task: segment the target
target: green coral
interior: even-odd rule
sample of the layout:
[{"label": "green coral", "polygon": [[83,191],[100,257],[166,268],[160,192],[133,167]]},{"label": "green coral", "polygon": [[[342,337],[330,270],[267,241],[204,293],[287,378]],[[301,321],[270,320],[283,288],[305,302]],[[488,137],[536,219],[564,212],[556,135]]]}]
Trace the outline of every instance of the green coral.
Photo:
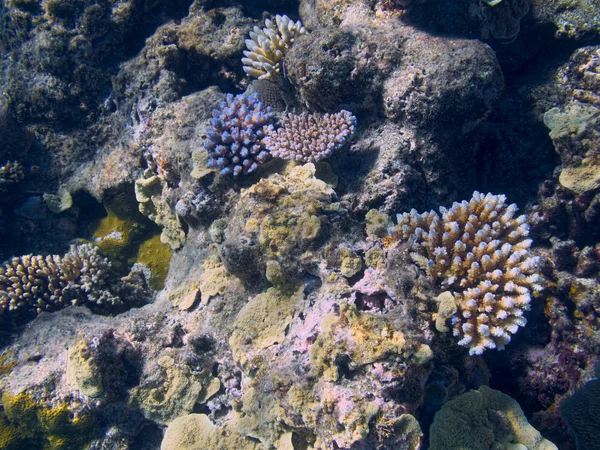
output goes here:
[{"label": "green coral", "polygon": [[482,385],[478,390],[469,391],[446,403],[436,415],[433,423],[430,428],[430,450],[479,450],[483,449],[506,450],[524,449],[533,450],[558,450],[556,446],[541,436],[539,432],[530,425],[517,402],[507,395]]},{"label": "green coral", "polygon": [[298,302],[303,299],[303,288],[301,284],[294,293],[290,294],[273,287],[255,297],[238,313],[234,325],[234,330],[229,340],[235,359],[243,366],[248,364],[247,354],[250,346],[251,350],[261,350],[277,343],[282,343],[292,319],[294,310]]},{"label": "green coral", "polygon": [[188,365],[178,363],[167,354],[157,360],[158,370],[152,378],[132,390],[129,400],[129,408],[140,409],[146,418],[161,424],[167,424],[175,418],[183,414],[191,413],[196,404],[200,404],[205,402],[220,390],[220,382],[218,378],[214,378],[207,368],[198,373],[192,371]]}]

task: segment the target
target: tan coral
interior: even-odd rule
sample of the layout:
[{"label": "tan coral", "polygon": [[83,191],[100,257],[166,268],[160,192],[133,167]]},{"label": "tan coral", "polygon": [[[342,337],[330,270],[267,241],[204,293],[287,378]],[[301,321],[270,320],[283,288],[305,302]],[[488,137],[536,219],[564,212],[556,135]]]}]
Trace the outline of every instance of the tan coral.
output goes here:
[{"label": "tan coral", "polygon": [[243,52],[245,57],[242,58],[243,70],[250,76],[256,77],[260,80],[273,79],[278,79],[282,77],[282,65],[285,55],[296,38],[306,32],[300,21],[294,22],[287,15],[276,15],[275,20],[265,19],[265,27],[261,30],[257,25],[250,33],[250,38],[245,41],[247,49]]},{"label": "tan coral", "polygon": [[454,296],[459,312],[452,317],[454,335],[460,337],[459,345],[469,347],[469,354],[481,354],[485,349],[496,348],[502,349],[510,340],[511,335],[527,323],[523,313],[530,308],[531,297],[542,289],[542,278],[536,271],[539,259],[530,253],[531,239],[527,239],[529,229],[526,215],[513,218],[518,206],[505,204],[506,196],[475,193],[469,202],[455,203],[450,209],[440,208],[440,215],[433,211],[419,214],[415,211],[399,215],[394,235],[402,241],[411,242],[411,256],[416,263],[445,290],[449,290]]}]

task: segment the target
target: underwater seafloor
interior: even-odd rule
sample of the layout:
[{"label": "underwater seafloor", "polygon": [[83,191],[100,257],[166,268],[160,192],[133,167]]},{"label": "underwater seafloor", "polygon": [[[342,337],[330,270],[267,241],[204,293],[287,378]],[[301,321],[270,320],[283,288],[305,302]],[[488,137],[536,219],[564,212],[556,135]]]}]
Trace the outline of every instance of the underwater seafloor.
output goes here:
[{"label": "underwater seafloor", "polygon": [[315,449],[598,450],[600,439],[600,7],[595,0],[254,0],[3,0],[0,9],[0,261],[0,449],[310,450]]}]

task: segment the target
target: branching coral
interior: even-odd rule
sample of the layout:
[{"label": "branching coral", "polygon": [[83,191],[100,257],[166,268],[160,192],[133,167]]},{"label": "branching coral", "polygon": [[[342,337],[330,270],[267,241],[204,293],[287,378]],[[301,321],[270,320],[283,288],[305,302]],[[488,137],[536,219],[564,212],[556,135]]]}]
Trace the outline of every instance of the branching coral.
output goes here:
[{"label": "branching coral", "polygon": [[523,316],[524,311],[529,310],[532,292],[540,292],[542,279],[536,270],[540,258],[531,255],[529,248],[533,240],[526,238],[529,231],[526,214],[513,218],[518,206],[505,204],[505,195],[482,194],[475,192],[470,202],[454,203],[450,209],[440,207],[440,214],[433,211],[418,214],[415,210],[397,216],[398,223],[393,232],[399,239],[410,242],[412,259],[445,290],[451,290],[459,311],[452,317],[454,335],[460,337],[459,345],[469,347],[469,354],[481,354],[485,349],[494,348],[502,349],[510,340],[511,335],[528,322]]},{"label": "branching coral", "polygon": [[44,256],[28,255],[13,258],[0,267],[0,317],[6,314],[17,312],[23,313],[32,312],[52,311],[73,304],[78,304],[89,302],[100,304],[106,301],[114,302],[119,300],[115,297],[109,298],[98,293],[99,289],[107,280],[110,269],[110,264],[107,259],[99,255],[97,248],[89,244],[84,244],[77,246],[72,246],[70,250],[65,256],[53,255]]},{"label": "branching coral", "polygon": [[252,172],[270,158],[270,153],[263,147],[262,140],[272,128],[273,114],[270,107],[263,108],[257,94],[246,95],[242,94],[235,96],[227,94],[226,100],[221,102],[219,109],[213,110],[213,117],[207,127],[207,140],[203,146],[209,151],[208,167],[219,168],[221,175],[230,175],[237,176],[241,174],[245,175]]},{"label": "branching coral", "polygon": [[279,79],[282,75],[282,66],[285,55],[297,36],[304,34],[306,31],[300,21],[294,22],[287,16],[276,15],[275,22],[269,19],[265,19],[265,27],[261,30],[257,25],[250,33],[250,38],[245,41],[247,49],[243,52],[245,57],[242,60],[244,70],[248,75],[261,79]]},{"label": "branching coral", "polygon": [[303,113],[299,115],[289,114],[281,120],[283,126],[277,130],[272,130],[263,141],[267,149],[276,157],[298,161],[304,163],[310,162],[314,163],[328,157],[334,152],[345,145],[354,133],[356,125],[356,117],[346,109],[334,114],[311,114]]},{"label": "branching coral", "polygon": [[22,166],[20,166],[18,162],[14,161],[7,161],[5,164],[0,166],[0,192],[4,191],[7,187],[7,186],[18,182],[23,180],[24,176],[24,172]]}]

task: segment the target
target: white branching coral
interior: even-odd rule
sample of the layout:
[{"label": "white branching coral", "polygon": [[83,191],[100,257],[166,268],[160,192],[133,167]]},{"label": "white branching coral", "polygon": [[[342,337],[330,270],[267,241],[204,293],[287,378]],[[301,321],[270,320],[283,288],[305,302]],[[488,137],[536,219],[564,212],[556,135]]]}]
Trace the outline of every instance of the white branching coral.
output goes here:
[{"label": "white branching coral", "polygon": [[245,57],[241,59],[244,65],[243,69],[248,75],[261,79],[279,79],[282,75],[282,65],[285,55],[297,36],[304,34],[306,31],[300,21],[295,22],[285,15],[276,15],[275,20],[265,19],[265,27],[261,29],[257,26],[249,33],[250,38],[245,41],[247,49],[243,52]]},{"label": "white branching coral", "polygon": [[533,240],[527,238],[529,231],[526,214],[514,218],[518,206],[505,204],[505,195],[481,194],[475,191],[471,200],[453,204],[449,210],[440,206],[440,215],[434,211],[418,214],[416,210],[398,215],[398,225],[392,230],[395,236],[411,244],[411,258],[446,291],[453,293],[458,312],[452,316],[453,334],[460,338],[458,344],[469,348],[469,354],[482,354],[485,349],[501,349],[509,342],[512,335],[527,322],[523,315],[529,309],[532,295],[542,289],[542,277],[536,272],[540,259],[532,255],[529,249]]},{"label": "white branching coral", "polygon": [[355,132],[356,124],[356,117],[348,111],[344,110],[337,113],[329,114],[314,114],[302,113],[298,115],[294,114],[287,114],[281,121],[281,127],[276,130],[270,130],[262,142],[273,156],[279,158],[298,161],[304,163],[310,162],[314,163],[329,157],[332,153],[341,148],[349,141]]}]

